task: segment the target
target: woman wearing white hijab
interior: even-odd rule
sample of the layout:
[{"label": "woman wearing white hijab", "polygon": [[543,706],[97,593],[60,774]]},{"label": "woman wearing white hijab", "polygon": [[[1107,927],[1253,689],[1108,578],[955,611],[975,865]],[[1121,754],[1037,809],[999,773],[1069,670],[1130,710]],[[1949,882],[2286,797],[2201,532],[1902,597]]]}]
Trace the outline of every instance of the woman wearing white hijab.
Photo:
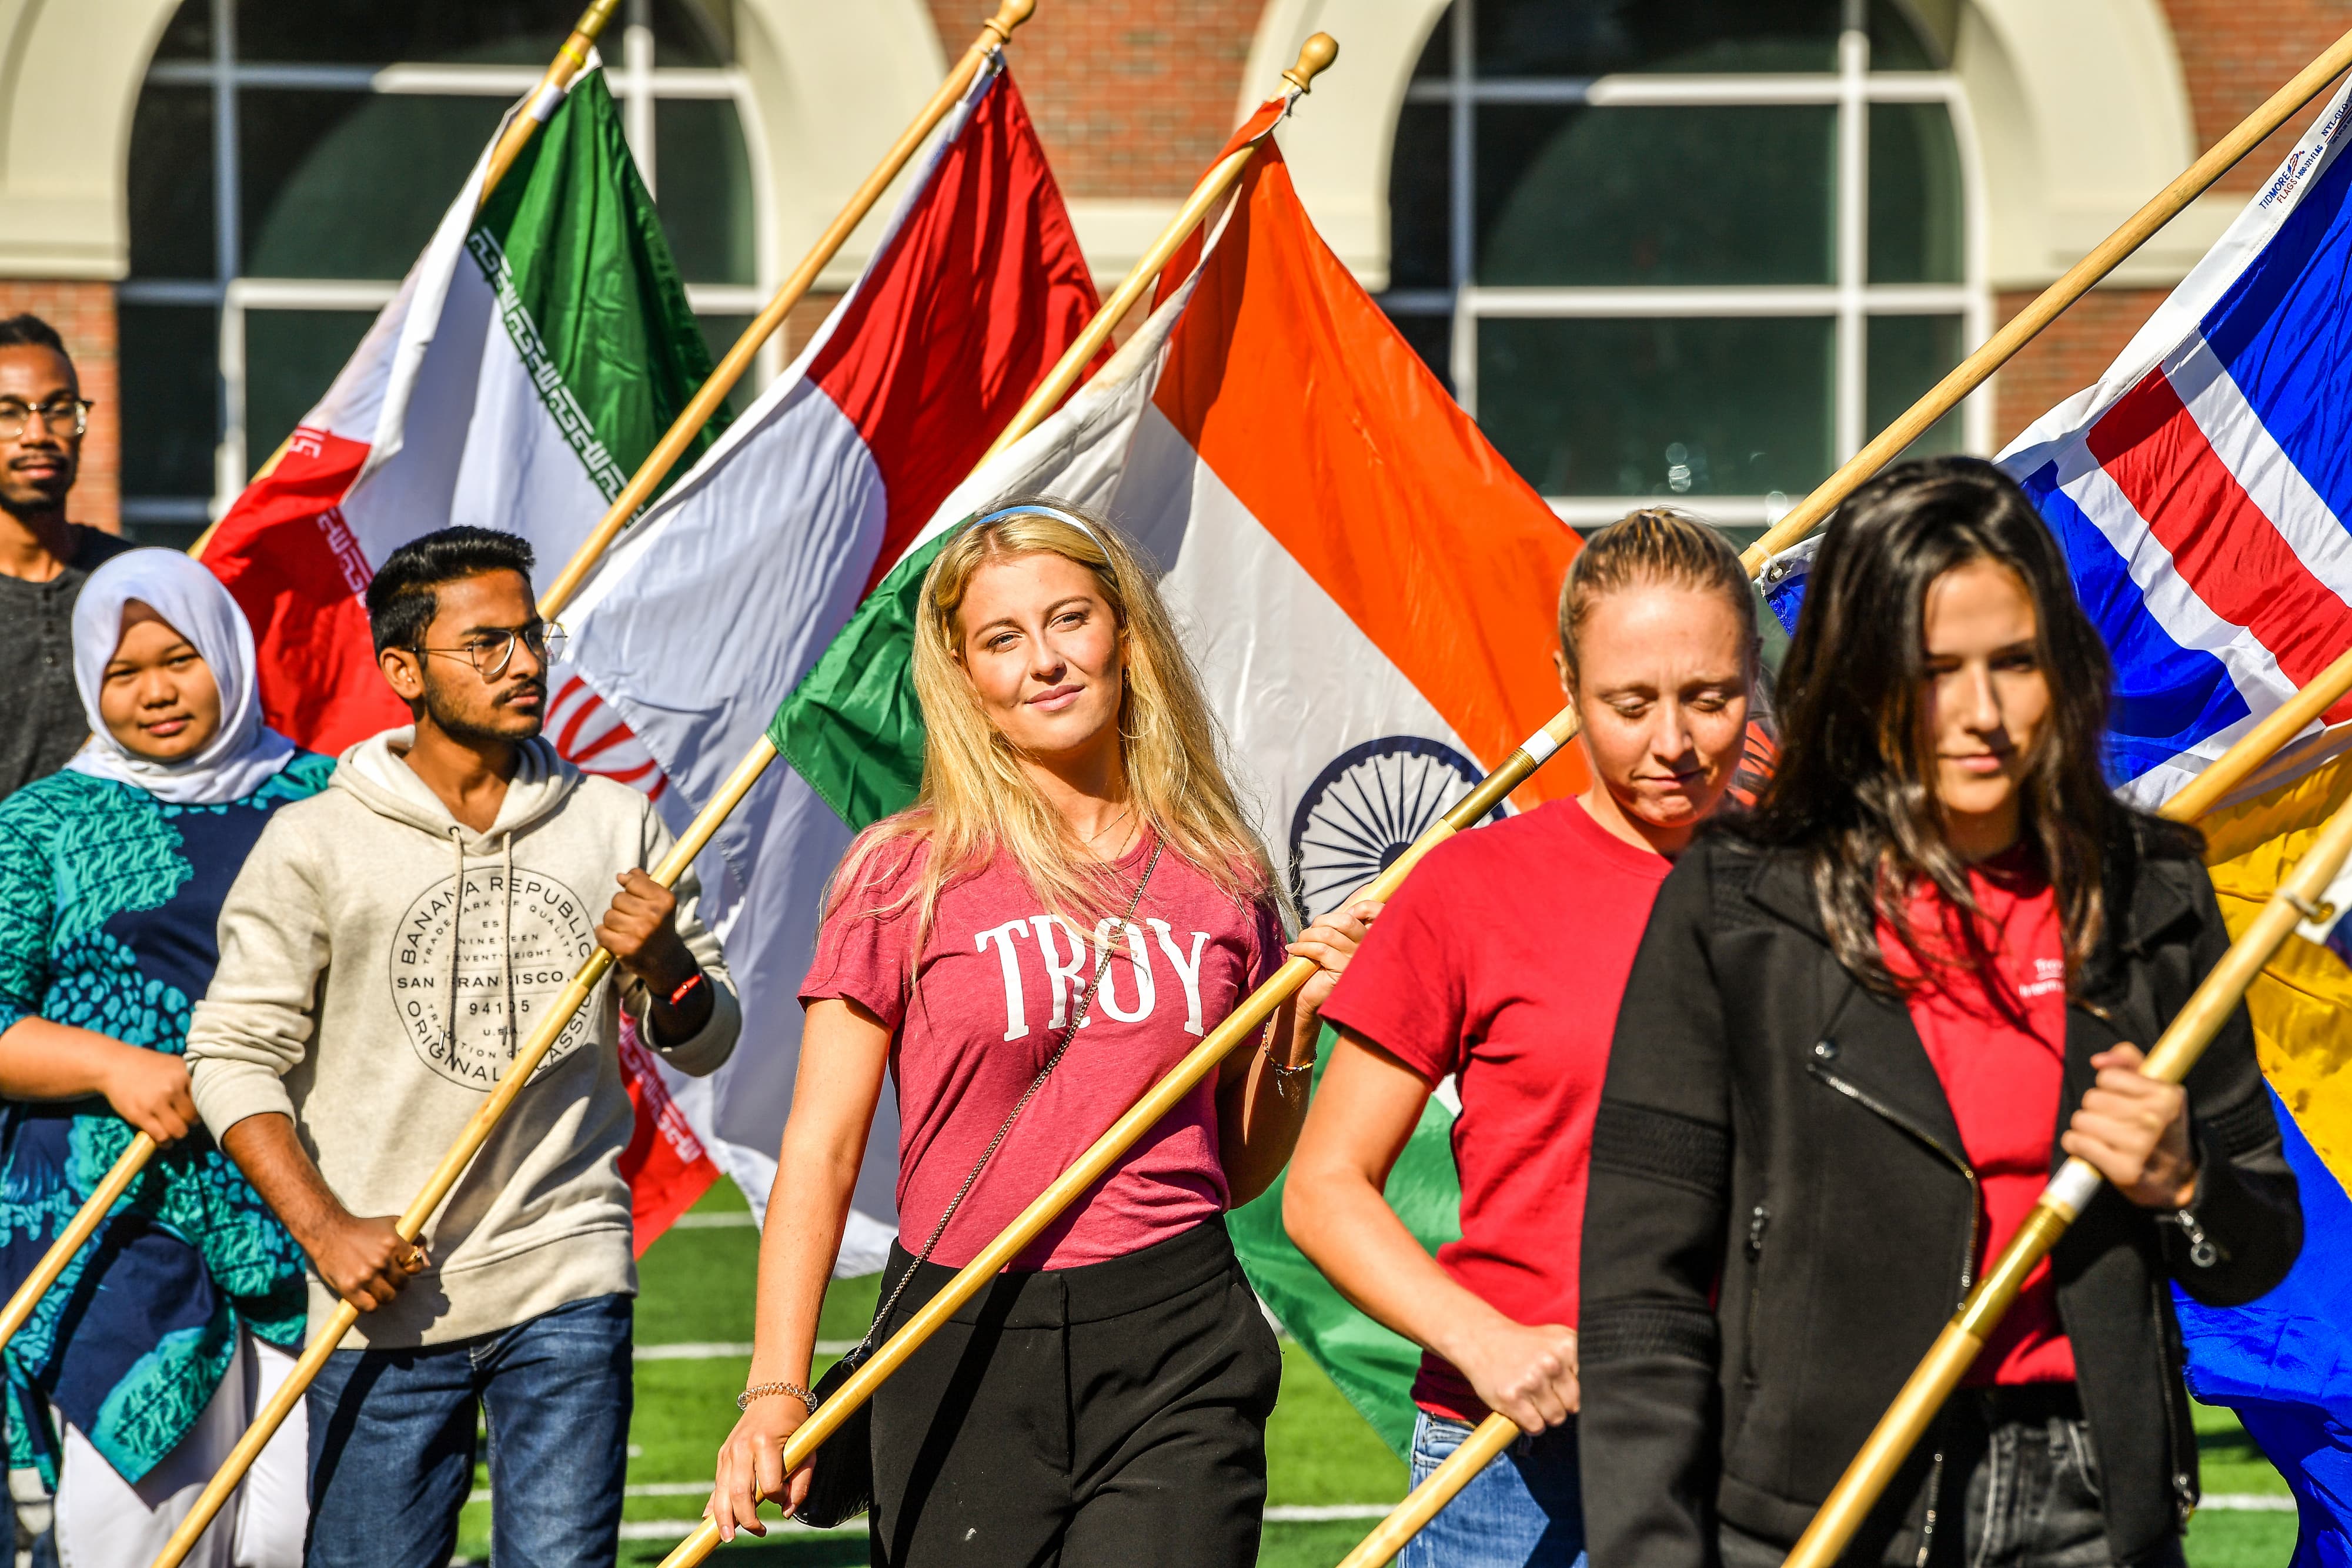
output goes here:
[{"label": "woman wearing white hijab", "polygon": [[[56,1534],[63,1568],[150,1563],[300,1346],[306,1305],[302,1255],[196,1121],[181,1058],[189,1015],[216,964],[215,926],[221,900],[273,811],[323,789],[332,766],[263,727],[250,628],[218,580],[184,555],[150,548],[116,556],[89,578],[75,609],[75,676],[93,736],[66,768],[0,800],[0,1292],[18,1286],[138,1130],[167,1145],[5,1350],[10,1467],[38,1469],[57,1491]],[[257,1463],[238,1498],[186,1561],[208,1568],[291,1568],[300,1561],[307,1512],[303,1425],[299,1408]]]}]

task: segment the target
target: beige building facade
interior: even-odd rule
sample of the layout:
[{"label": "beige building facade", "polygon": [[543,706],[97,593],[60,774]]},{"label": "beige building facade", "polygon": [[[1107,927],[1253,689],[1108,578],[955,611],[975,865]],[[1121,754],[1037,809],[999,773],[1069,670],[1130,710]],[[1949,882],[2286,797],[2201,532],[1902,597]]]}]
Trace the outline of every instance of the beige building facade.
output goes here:
[{"label": "beige building facade", "polygon": [[[1011,56],[1105,286],[1140,253],[1231,127],[1318,28],[1343,49],[1281,139],[1321,233],[1530,480],[1573,522],[1601,521],[1644,495],[1674,498],[1732,528],[1759,527],[2155,192],[2332,32],[2324,0],[2226,7],[2179,0],[1045,0]],[[36,308],[67,330],[98,402],[81,517],[163,540],[192,536],[289,430],[396,284],[499,113],[534,78],[577,0],[0,0],[0,309]],[[603,54],[705,325],[723,347],[926,98],[990,6],[949,0],[625,0]],[[1985,452],[2096,369],[2227,225],[2275,143],[2126,263],[2101,296],[1931,440]],[[877,219],[827,267],[820,290],[838,290],[864,263]]]}]

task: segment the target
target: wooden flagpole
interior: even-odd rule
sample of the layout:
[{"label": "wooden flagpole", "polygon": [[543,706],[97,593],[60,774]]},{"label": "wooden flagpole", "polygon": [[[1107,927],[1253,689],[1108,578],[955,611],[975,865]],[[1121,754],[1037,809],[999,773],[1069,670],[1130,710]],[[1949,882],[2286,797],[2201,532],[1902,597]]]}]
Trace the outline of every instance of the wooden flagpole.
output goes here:
[{"label": "wooden flagpole", "polygon": [[1004,0],[944,80],[757,317],[749,325],[680,413],[540,600],[541,615],[551,621],[570,602],[603,555],[654,493],[750,366],[756,354],[811,288],[824,267],[936,127],[959,102],[988,59],[1035,10],[1037,0]]},{"label": "wooden flagpole", "polygon": [[[2001,1252],[1938,1336],[1786,1560],[1786,1568],[1830,1568],[2013,1302],[2027,1275],[2049,1252],[2103,1184],[2098,1171],[2080,1157],[2069,1157]],[[2142,1068],[2147,1077],[2179,1083],[2300,920],[2334,914],[2321,902],[2352,851],[2352,800],[2334,812],[2305,856],[2165,1030]]]},{"label": "wooden flagpole", "polygon": [[[425,1187],[395,1224],[401,1238],[415,1242],[572,1019],[610,971],[614,956],[600,946],[573,976],[507,1067],[497,1088],[437,1166]],[[152,1567],[177,1568],[359,1316],[357,1309],[341,1301],[246,1431]],[[663,887],[672,886],[779,755],[764,735],[738,764],[711,801],[695,818],[651,874]],[[1505,782],[1525,748],[1450,815],[1448,821],[1474,801],[1484,801],[1464,820],[1474,823],[1537,765],[1532,758]],[[1408,852],[1390,874],[1400,874],[1427,848],[1451,831],[1442,822]],[[1303,54],[1297,70],[1310,78],[1337,52],[1326,35],[1318,35],[1322,44],[1317,64]],[[1095,350],[1082,336],[1055,368],[1057,374],[1073,363],[1081,371]],[[1308,964],[1259,1011],[1260,1022],[1313,971]],[[1294,961],[1260,990],[1265,997],[1305,961]],[[1546,756],[1557,747],[1540,734],[1528,743]]]},{"label": "wooden flagpole", "polygon": [[151,1135],[142,1131],[134,1137],[26,1278],[0,1310],[0,1347],[4,1347],[22,1326],[72,1258],[79,1250],[160,1145]]},{"label": "wooden flagpole", "polygon": [[[1039,385],[980,461],[982,467],[1054,411],[1116,328],[1143,298],[1171,257],[1235,182],[1256,151],[1256,141],[1228,153],[1202,179],[1177,214],[1085,329],[1069,351]],[[1299,96],[1311,92],[1311,81],[1336,59],[1339,45],[1328,34],[1318,32],[1306,41],[1296,64],[1283,75]]]},{"label": "wooden flagpole", "polygon": [[2352,689],[2352,651],[2347,651],[2231,747],[2223,754],[2166,802],[2158,813],[2177,821],[2191,821],[2205,815]]},{"label": "wooden flagpole", "polygon": [[593,49],[617,6],[620,0],[593,0],[562,44],[536,88],[510,119],[489,156],[480,199],[485,203],[576,77],[587,68]]},{"label": "wooden flagpole", "polygon": [[2352,65],[2352,32],[2347,32],[2182,172],[1800,503],[1747,550],[1742,558],[1752,578],[1773,555],[1804,538],[1847,497],[1990,376],[2060,315]]},{"label": "wooden flagpole", "polygon": [[[0,1312],[0,1347],[4,1347],[29,1318],[31,1311],[160,1146],[143,1132],[133,1139]],[[485,197],[508,170],[542,120],[533,110],[550,92],[560,95],[586,64],[591,51],[620,0],[593,0],[561,46],[542,78],[510,121],[491,152],[484,188]],[[198,559],[219,523],[215,518],[185,552]],[[283,445],[259,473],[266,475],[284,451]]]},{"label": "wooden flagpole", "polygon": [[[1775,555],[1805,537],[1845,499],[1989,378],[2068,308],[2352,65],[2352,32],[2347,32],[2180,174],[1743,552],[1742,563],[1753,579]],[[2347,652],[2274,714],[2246,734],[2165,807],[2162,814],[2184,822],[2200,815],[2269,760],[2279,748],[2352,689],[2352,652]],[[1389,1562],[1486,1464],[1505,1450],[1519,1431],[1509,1418],[1491,1414],[1423,1483],[1411,1493],[1341,1563],[1339,1568],[1375,1568]]]},{"label": "wooden flagpole", "polygon": [[[1310,960],[1289,959],[1143,1096],[901,1328],[793,1434],[781,1456],[787,1474],[797,1468],[966,1301],[970,1300],[1236,1049],[1252,1041],[1265,1022],[1318,969]],[[1044,421],[1167,261],[1233,183],[1256,148],[1255,143],[1219,161],[982,459],[981,466]],[[1573,727],[1567,713],[1557,716],[1427,831],[1357,896],[1386,897],[1431,848],[1477,821],[1563,745]],[[1283,75],[1298,95],[1311,90],[1311,81],[1337,57],[1339,45],[1326,33],[1308,38],[1295,66]],[[664,1559],[662,1568],[700,1563],[721,1543],[716,1526],[707,1520]]]}]

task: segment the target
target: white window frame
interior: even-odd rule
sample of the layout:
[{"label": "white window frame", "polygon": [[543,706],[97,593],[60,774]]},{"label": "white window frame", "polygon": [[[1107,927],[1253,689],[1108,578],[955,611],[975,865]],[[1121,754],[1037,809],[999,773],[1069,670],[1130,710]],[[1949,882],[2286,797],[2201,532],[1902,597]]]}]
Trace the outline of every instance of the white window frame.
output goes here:
[{"label": "white window frame", "polygon": [[[133,278],[118,285],[117,298],[125,305],[210,306],[218,309],[219,430],[210,497],[125,496],[121,507],[124,523],[198,526],[217,518],[243,490],[252,473],[247,422],[247,315],[258,310],[379,310],[395,296],[400,279],[314,279],[248,277],[240,272],[242,252],[238,99],[244,88],[288,89],[520,100],[538,85],[543,67],[398,63],[383,67],[240,62],[237,57],[235,0],[210,0],[210,57],[152,62],[145,77],[147,84],[209,88],[214,110],[215,277],[208,279]],[[625,133],[648,191],[656,191],[656,103],[662,99],[726,99],[735,103],[749,162],[755,225],[754,282],[746,285],[687,283],[688,302],[698,313],[754,315],[766,305],[780,273],[766,209],[767,149],[749,75],[739,67],[656,68],[651,0],[625,0],[619,60],[606,62],[607,83],[623,114]],[[755,388],[779,373],[781,350],[772,339],[746,379]]]},{"label": "white window frame", "polygon": [[[1817,318],[1836,322],[1832,462],[1842,465],[1866,443],[1867,322],[1878,315],[1959,316],[1964,350],[1984,341],[1992,329],[1981,167],[1967,99],[1957,75],[1945,71],[1871,72],[1865,6],[1848,0],[1835,71],[1814,74],[1618,75],[1587,78],[1478,78],[1475,67],[1475,0],[1454,0],[1440,26],[1451,27],[1451,68],[1445,78],[1415,78],[1407,89],[1408,103],[1445,105],[1450,111],[1449,288],[1390,291],[1381,301],[1393,317],[1451,316],[1450,373],[1460,406],[1477,415],[1478,324],[1491,319]],[[1817,286],[1490,287],[1475,283],[1475,109],[1482,104],[1696,107],[1813,104],[1837,107],[1834,282]],[[1868,114],[1872,104],[1932,102],[1947,106],[1958,152],[1962,205],[1962,282],[1947,285],[1874,285],[1868,283]],[[1774,491],[1769,495],[1560,496],[1545,497],[1561,518],[1581,528],[1610,522],[1643,499],[1664,500],[1727,527],[1769,526],[1794,502]],[[1990,452],[1992,439],[1992,398],[1985,387],[1961,405],[1961,442],[1965,451]]]}]

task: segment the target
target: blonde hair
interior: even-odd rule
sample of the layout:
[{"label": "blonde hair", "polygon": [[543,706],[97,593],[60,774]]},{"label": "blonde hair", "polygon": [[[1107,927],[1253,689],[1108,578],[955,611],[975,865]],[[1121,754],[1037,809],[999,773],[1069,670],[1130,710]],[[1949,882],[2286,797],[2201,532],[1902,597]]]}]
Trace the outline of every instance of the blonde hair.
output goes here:
[{"label": "blonde hair", "polygon": [[923,772],[916,805],[868,829],[844,860],[826,901],[829,914],[856,890],[898,881],[918,844],[929,851],[911,885],[874,915],[916,907],[919,945],[944,886],[982,872],[999,852],[1010,853],[1049,911],[1074,915],[1116,914],[1130,890],[1116,887],[1108,867],[1082,854],[1053,806],[1030,777],[1016,748],[988,718],[961,663],[961,606],[975,575],[985,565],[1043,553],[1061,556],[1092,571],[1116,619],[1123,657],[1119,753],[1135,818],[1240,904],[1271,897],[1275,883],[1268,860],[1225,773],[1223,736],[1151,575],[1129,542],[1107,524],[1058,502],[1024,499],[1010,503],[951,537],[926,573],[916,614],[913,679],[926,732]]},{"label": "blonde hair", "polygon": [[[1561,589],[1558,615],[1559,643],[1572,676],[1579,667],[1578,638],[1596,602],[1603,597],[1638,585],[1665,585],[1724,593],[1742,622],[1752,625],[1755,610],[1749,580],[1738,553],[1720,532],[1687,515],[1664,507],[1638,509],[1591,534],[1570,565]],[[1751,633],[1748,653],[1752,666],[1756,646]]]}]

